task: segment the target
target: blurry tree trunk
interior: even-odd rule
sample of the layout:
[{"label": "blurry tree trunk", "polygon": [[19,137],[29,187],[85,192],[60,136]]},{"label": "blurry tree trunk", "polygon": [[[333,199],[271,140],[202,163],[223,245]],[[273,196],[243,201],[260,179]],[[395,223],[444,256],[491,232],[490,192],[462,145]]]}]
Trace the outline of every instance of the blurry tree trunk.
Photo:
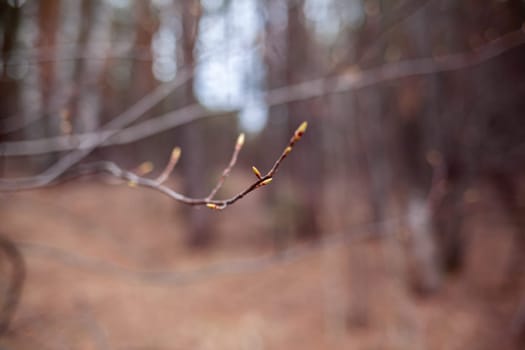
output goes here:
[{"label": "blurry tree trunk", "polygon": [[[100,91],[101,76],[106,60],[105,59],[84,59],[79,61],[76,67],[74,82],[78,85],[76,89],[77,92],[74,105],[71,110],[74,116],[74,122],[73,129],[78,133],[93,131],[97,129],[100,123],[101,98]],[[102,50],[106,50],[111,48],[101,46],[101,43],[108,42],[109,31],[110,27],[110,16],[111,12],[107,6],[103,3],[87,0],[83,0],[81,4],[81,14],[82,14],[79,38],[77,42],[77,51],[88,57],[93,56],[98,57]]]},{"label": "blurry tree trunk", "polygon": [[[433,160],[434,167],[433,171],[427,159],[428,155],[439,156],[439,137],[441,133],[437,106],[438,96],[438,77],[434,75],[418,79],[409,79],[404,81],[401,95],[397,96],[400,115],[398,139],[400,144],[399,159],[401,164],[399,173],[401,177],[399,182],[405,193],[403,202],[406,224],[410,234],[407,247],[409,277],[414,290],[420,293],[429,293],[435,291],[441,284],[441,270],[439,252],[436,242],[438,238],[435,231],[435,209],[434,196],[429,195],[441,180],[442,164],[438,163],[439,159]],[[427,24],[429,20],[430,11],[426,9],[407,24],[406,31],[417,57],[428,57],[432,55],[431,32]],[[432,184],[432,176],[436,177]]]},{"label": "blurry tree trunk", "polygon": [[[268,15],[265,22],[264,61],[266,68],[266,89],[273,89],[286,86],[286,73],[285,56],[286,40],[279,29],[279,19],[286,15],[284,8],[279,0],[269,0],[262,3]],[[292,240],[296,230],[293,215],[289,215],[295,204],[292,200],[292,190],[279,191],[275,186],[268,186],[264,193],[270,212],[272,242],[277,250],[284,249]],[[281,147],[275,140],[284,140],[289,137],[286,123],[287,113],[286,105],[270,106],[269,119],[265,128],[259,137],[265,146],[264,152],[260,152],[254,161],[255,164],[263,164],[268,161],[268,154],[279,154]],[[284,167],[280,172],[280,176],[289,176],[288,172]]]},{"label": "blurry tree trunk", "polygon": [[17,81],[8,75],[9,67],[8,65],[13,57],[12,52],[15,48],[19,26],[21,18],[21,8],[10,6],[5,0],[0,3],[0,27],[2,36],[0,41],[2,45],[1,50],[2,65],[0,87],[0,96],[1,100],[0,107],[0,118],[5,119],[18,112],[18,85]]},{"label": "blurry tree trunk", "polygon": [[[438,75],[431,77],[433,85],[429,91],[433,94],[428,97],[433,101],[433,111],[427,111],[426,116],[424,134],[427,139],[435,142],[426,150],[439,149],[442,157],[444,177],[446,188],[441,197],[436,199],[433,205],[433,222],[441,263],[441,268],[446,272],[456,272],[463,267],[466,243],[461,229],[463,220],[462,203],[463,195],[468,185],[473,180],[473,173],[477,159],[469,159],[469,155],[473,149],[471,142],[477,142],[466,135],[469,123],[479,124],[479,129],[483,129],[485,123],[482,118],[469,112],[467,108],[463,107],[468,93],[462,94],[470,84],[462,75],[458,74],[449,77]],[[453,10],[446,20],[440,22],[440,30],[444,35],[441,45],[445,45],[446,49],[453,52],[466,50],[465,38],[454,34],[462,32],[462,8],[455,0],[448,0],[444,2]],[[427,55],[431,55],[433,48],[427,46],[429,41],[427,34],[427,39],[419,39]],[[434,14],[428,10],[423,13],[430,19]],[[437,101],[446,100],[446,104],[440,108]],[[440,124],[435,122],[440,119]]]},{"label": "blurry tree trunk", "polygon": [[[153,11],[151,3],[147,1],[137,1],[133,3],[133,10],[136,20],[134,30],[135,28],[134,52],[138,53],[144,50],[151,50],[154,35],[159,27],[158,19]],[[157,84],[152,68],[152,62],[149,60],[134,60],[131,70],[131,77],[130,81],[131,85],[129,91],[127,104],[131,105],[135,103],[153,90]],[[137,144],[131,145],[133,157],[131,162],[139,162],[150,157],[150,149]],[[157,108],[153,108],[141,118],[146,118],[154,114]]]},{"label": "blurry tree trunk", "polygon": [[[389,134],[392,123],[392,116],[386,112],[384,107],[388,90],[380,85],[360,90],[355,93],[356,117],[355,123],[364,161],[366,175],[368,179],[369,196],[372,220],[382,223],[386,217],[389,198],[392,181],[392,172],[389,160]],[[387,43],[385,37],[378,34],[384,30],[384,26],[382,14],[386,12],[384,8],[380,15],[378,14],[367,16],[366,21],[359,32],[356,42],[356,58],[360,67],[366,67],[384,64],[384,55]],[[386,229],[383,225],[379,224],[376,232],[384,235]],[[391,6],[387,3],[375,5],[382,7]],[[363,58],[363,52],[371,54]],[[363,62],[364,58],[368,61]]]},{"label": "blurry tree trunk", "polygon": [[[134,11],[136,19],[135,29],[136,28],[134,47],[135,52],[142,52],[142,50],[151,50],[153,36],[157,30],[159,24],[157,19],[154,14],[149,2],[145,1],[138,1],[134,3]],[[130,103],[135,102],[149,92],[155,87],[156,81],[152,69],[152,62],[148,60],[135,60],[133,64],[132,75],[133,76],[132,87],[130,97]]]},{"label": "blurry tree trunk", "polygon": [[[403,258],[396,235],[398,227],[389,219],[392,215],[391,199],[393,192],[393,172],[391,159],[392,137],[391,133],[394,125],[394,117],[385,106],[390,92],[388,88],[381,86],[374,86],[354,92],[354,106],[348,109],[354,112],[354,124],[363,158],[365,181],[368,189],[369,218],[374,222],[371,233],[379,237],[378,246],[380,255],[371,259],[369,248],[349,245],[350,301],[348,319],[350,325],[357,326],[368,326],[372,320],[374,307],[374,297],[372,292],[371,275],[375,265],[379,261],[388,277],[388,281],[394,286],[404,279]],[[356,58],[361,61],[356,62],[362,68],[381,65],[385,64],[387,45],[385,38],[379,35],[385,28],[384,17],[370,16],[358,36]],[[397,298],[398,288],[389,287],[388,294],[392,299]],[[380,6],[385,14],[390,3],[386,2]],[[363,52],[370,52],[375,54],[365,58]],[[394,309],[399,306],[395,304]]]},{"label": "blurry tree trunk", "polygon": [[381,223],[385,220],[387,211],[391,181],[391,174],[387,154],[387,131],[386,118],[383,114],[381,90],[377,89],[363,91],[357,94],[358,103],[359,107],[358,112],[360,136],[363,146],[366,164],[369,177],[370,201],[372,212],[372,219],[378,223],[378,234],[384,234],[386,229]]},{"label": "blurry tree trunk", "polygon": [[[43,56],[50,52],[56,50],[56,38],[59,25],[60,11],[60,0],[44,0],[39,2],[39,10],[38,17],[39,31],[38,46]],[[53,105],[55,89],[55,81],[56,73],[55,60],[48,60],[41,63],[40,68],[40,91],[43,107],[43,112],[47,121],[47,125],[48,129],[46,134],[54,134],[58,129],[59,122],[57,116],[53,110]]]},{"label": "blurry tree trunk", "polygon": [[[322,133],[317,125],[312,126],[307,137],[302,140],[303,153],[308,156],[296,157],[291,157],[293,182],[297,183],[299,189],[298,194],[302,211],[297,223],[298,236],[305,238],[318,237],[321,233],[319,220],[320,212],[320,201],[322,190],[322,166],[311,161],[311,159],[320,159],[319,155],[321,150],[320,145]],[[311,78],[316,69],[313,59],[313,52],[310,52],[311,45],[303,9],[304,1],[294,1],[288,3],[287,49],[286,54],[287,60],[286,64],[287,68],[286,76],[288,85],[296,84],[306,79]],[[312,101],[299,101],[288,103],[288,132],[293,132],[301,120],[312,118],[315,107]]]},{"label": "blurry tree trunk", "polygon": [[[19,100],[18,82],[8,76],[8,63],[10,62],[11,52],[14,49],[21,17],[21,9],[17,7],[12,7],[5,1],[0,1],[0,25],[1,35],[0,40],[1,46],[0,87],[0,125],[3,125],[3,123],[15,114],[20,112],[18,106]],[[0,176],[4,176],[4,160],[0,157],[1,161],[0,166]],[[0,132],[0,142],[4,141],[4,134]]]},{"label": "blurry tree trunk", "polygon": [[[196,196],[201,197],[207,195],[204,193],[208,188],[207,183],[208,178],[205,171],[206,165],[206,147],[209,143],[204,139],[202,130],[195,125],[190,125],[184,129],[183,140],[183,149],[191,155],[183,158],[184,181],[185,193],[190,196]],[[198,37],[198,28],[202,10],[199,0],[187,0],[182,3],[182,38],[183,60],[185,67],[193,72],[195,68],[194,50]],[[188,207],[187,211],[187,215],[189,226],[189,230],[187,239],[189,244],[196,247],[208,245],[212,238],[212,230],[210,220],[210,211],[205,209]],[[197,102],[193,90],[194,80],[192,77],[183,87],[184,104],[190,105]]]},{"label": "blurry tree trunk", "polygon": [[[61,91],[57,90],[57,81],[59,72],[56,60],[45,60],[38,65],[38,87],[37,87],[40,103],[40,110],[31,110],[31,106],[24,106],[32,113],[37,113],[41,115],[41,122],[31,125],[24,130],[27,139],[55,136],[60,133],[60,117],[56,108],[56,101]],[[51,56],[57,53],[57,35],[60,24],[60,0],[43,0],[38,2],[37,22],[38,26],[36,41],[39,53],[42,57]],[[35,165],[41,166],[42,165],[47,166],[57,156],[53,154],[46,154],[45,156],[31,159]]]},{"label": "blurry tree trunk", "polygon": [[[522,253],[525,252],[525,206],[520,201],[520,197],[524,195],[520,188],[519,182],[519,178],[512,176],[515,175],[498,168],[491,176],[491,180],[499,194],[501,201],[514,227],[514,243],[512,253],[509,259],[508,271],[507,272],[508,275],[506,279],[509,287],[515,287],[522,283],[522,278],[525,274],[525,255]],[[522,322],[522,330],[525,336],[525,318]]]}]

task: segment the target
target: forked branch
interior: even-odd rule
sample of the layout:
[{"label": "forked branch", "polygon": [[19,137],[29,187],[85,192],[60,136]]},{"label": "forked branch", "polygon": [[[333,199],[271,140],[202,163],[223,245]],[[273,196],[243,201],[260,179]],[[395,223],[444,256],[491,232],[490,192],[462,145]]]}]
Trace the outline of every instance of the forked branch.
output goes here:
[{"label": "forked branch", "polygon": [[211,209],[221,210],[241,199],[249,193],[259,188],[269,184],[273,179],[283,161],[290,153],[295,145],[301,138],[305,132],[307,127],[307,122],[303,122],[296,130],[290,139],[290,141],[272,167],[264,176],[256,167],[252,167],[252,170],[258,179],[242,191],[231,197],[226,199],[214,199],[216,194],[222,186],[236,163],[238,155],[244,144],[244,134],[239,135],[230,161],[227,167],[223,170],[222,174],[217,183],[208,196],[204,198],[194,198],[188,197],[172,189],[164,184],[174,168],[181,155],[181,151],[178,147],[173,150],[169,161],[160,176],[155,179],[151,179],[141,175],[136,172],[125,170],[120,167],[114,162],[105,161],[81,165],[77,169],[78,175],[82,175],[92,173],[104,172],[123,180],[133,187],[147,187],[161,192],[173,199],[189,205],[200,206],[205,206]]}]

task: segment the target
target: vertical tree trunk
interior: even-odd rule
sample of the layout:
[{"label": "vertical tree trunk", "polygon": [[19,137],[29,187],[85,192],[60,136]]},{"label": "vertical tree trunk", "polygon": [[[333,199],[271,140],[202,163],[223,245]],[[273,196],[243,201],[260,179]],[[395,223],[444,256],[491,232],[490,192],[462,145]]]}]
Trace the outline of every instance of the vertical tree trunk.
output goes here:
[{"label": "vertical tree trunk", "polygon": [[[409,80],[404,83],[408,92],[412,95],[411,99],[422,99],[422,103],[415,102],[416,107],[410,109],[401,117],[398,137],[400,144],[400,161],[402,165],[400,183],[405,192],[403,205],[407,227],[410,233],[407,248],[409,277],[414,290],[424,294],[433,292],[440,286],[442,278],[439,253],[439,248],[436,244],[437,240],[434,211],[435,207],[429,200],[428,194],[436,184],[431,184],[432,171],[436,171],[440,171],[441,164],[436,164],[433,170],[427,160],[427,154],[440,150],[438,142],[440,131],[437,121],[438,76],[428,76],[423,81],[415,80]],[[432,55],[432,34],[427,25],[429,10],[425,9],[409,23],[407,30],[412,38],[413,50],[417,57],[427,57]],[[420,96],[417,92],[420,88],[423,92]]]},{"label": "vertical tree trunk", "polygon": [[[298,237],[309,238],[317,237],[322,233],[319,221],[320,213],[320,201],[322,190],[322,166],[311,161],[311,159],[320,159],[320,146],[322,133],[317,125],[310,128],[308,136],[302,140],[302,152],[309,156],[293,157],[290,162],[292,167],[292,181],[299,184],[296,195],[300,199],[301,214],[297,219]],[[310,49],[309,37],[303,10],[304,1],[293,1],[288,4],[287,49],[286,55],[287,59],[286,65],[287,69],[286,76],[288,85],[296,84],[315,75],[317,68],[313,59],[313,54]],[[293,132],[301,120],[309,119],[316,108],[312,101],[300,101],[288,103],[288,131]],[[315,118],[321,118],[320,114]]]},{"label": "vertical tree trunk", "polygon": [[75,117],[74,130],[78,133],[94,131],[98,128],[100,123],[101,97],[100,91],[101,75],[104,65],[106,61],[98,58],[102,53],[97,51],[111,49],[108,47],[101,47],[101,43],[108,42],[108,37],[110,26],[109,9],[104,3],[100,3],[88,0],[82,0],[82,9],[81,30],[77,44],[77,51],[82,53],[86,56],[95,56],[95,59],[80,60],[77,66],[74,80],[78,85],[76,89],[77,93],[76,102],[71,111]]},{"label": "vertical tree trunk", "polygon": [[[207,182],[208,178],[205,172],[206,158],[206,145],[208,144],[204,138],[203,130],[194,124],[186,127],[183,135],[183,149],[190,155],[183,158],[184,181],[185,193],[191,196],[204,197],[208,188]],[[198,28],[202,10],[199,0],[187,0],[182,3],[182,39],[183,59],[185,67],[194,71],[195,61],[194,55],[195,45],[198,38]],[[191,207],[186,210],[189,225],[187,226],[189,230],[187,240],[190,245],[196,247],[202,247],[207,245],[211,242],[212,236],[212,229],[210,221],[210,212],[204,208],[195,208]],[[183,100],[186,105],[190,105],[197,102],[193,91],[194,83],[194,79],[192,78],[183,86]]]},{"label": "vertical tree trunk", "polygon": [[2,36],[0,42],[2,43],[1,50],[2,65],[0,87],[0,96],[1,100],[0,107],[0,118],[4,119],[18,112],[18,82],[8,75],[10,59],[12,58],[12,52],[15,48],[16,41],[21,18],[21,8],[10,6],[7,2],[3,1],[0,4],[0,16],[1,22],[0,26]]},{"label": "vertical tree trunk", "polygon": [[[44,57],[46,53],[56,50],[56,36],[59,25],[60,11],[60,0],[44,0],[39,3],[39,12],[38,17],[39,31],[38,46]],[[43,112],[48,120],[48,126],[54,129],[51,125],[56,124],[56,115],[53,114],[52,106],[56,69],[54,60],[41,62],[40,69],[40,85],[43,107]]]},{"label": "vertical tree trunk", "polygon": [[[1,64],[2,62],[0,77],[0,126],[6,120],[15,114],[19,112],[19,83],[15,80],[10,78],[7,73],[8,68],[7,64],[10,60],[11,52],[15,47],[16,40],[21,16],[21,9],[17,7],[12,7],[3,0],[0,4],[0,27],[1,33],[0,42],[2,43],[1,50]],[[0,156],[0,177],[4,175],[4,159]],[[4,139],[4,133],[0,132],[0,144]]]},{"label": "vertical tree trunk", "polygon": [[[35,112],[43,115],[42,122],[31,126],[25,129],[27,139],[51,136],[56,136],[60,131],[60,118],[58,112],[55,107],[58,94],[61,92],[57,90],[57,64],[55,60],[44,60],[38,67],[38,79],[41,110]],[[57,34],[60,22],[60,0],[44,0],[38,2],[38,35],[37,42],[39,53],[45,57],[47,55],[53,55],[57,53]],[[48,154],[44,157],[34,158],[35,165],[42,165],[46,166],[55,159],[56,155]]]}]

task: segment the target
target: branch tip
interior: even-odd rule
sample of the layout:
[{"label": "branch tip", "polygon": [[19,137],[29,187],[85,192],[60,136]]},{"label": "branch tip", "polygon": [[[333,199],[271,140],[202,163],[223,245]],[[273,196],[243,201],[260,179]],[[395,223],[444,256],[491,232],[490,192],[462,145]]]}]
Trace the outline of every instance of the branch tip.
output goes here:
[{"label": "branch tip", "polygon": [[181,149],[180,147],[176,147],[172,150],[171,157],[171,161],[174,161],[176,163],[179,159],[181,155]]},{"label": "branch tip", "polygon": [[244,133],[240,133],[238,137],[236,143],[236,149],[240,149],[244,144],[245,140],[245,135]]},{"label": "branch tip", "polygon": [[298,140],[302,137],[305,132],[307,128],[308,124],[306,121],[303,121],[299,127],[296,130],[294,134],[294,138],[297,140]]}]

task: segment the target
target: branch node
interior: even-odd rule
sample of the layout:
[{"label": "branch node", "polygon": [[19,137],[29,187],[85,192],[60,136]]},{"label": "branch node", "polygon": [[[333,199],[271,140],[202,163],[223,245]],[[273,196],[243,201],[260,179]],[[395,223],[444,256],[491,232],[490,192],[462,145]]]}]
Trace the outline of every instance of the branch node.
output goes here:
[{"label": "branch node", "polygon": [[267,185],[272,182],[273,178],[271,177],[269,178],[268,178],[264,180],[259,183],[259,187],[260,185],[261,187]]},{"label": "branch node", "polygon": [[207,207],[213,210],[220,210],[224,209],[225,206],[224,205],[220,205],[213,203],[206,203],[206,207]]}]

